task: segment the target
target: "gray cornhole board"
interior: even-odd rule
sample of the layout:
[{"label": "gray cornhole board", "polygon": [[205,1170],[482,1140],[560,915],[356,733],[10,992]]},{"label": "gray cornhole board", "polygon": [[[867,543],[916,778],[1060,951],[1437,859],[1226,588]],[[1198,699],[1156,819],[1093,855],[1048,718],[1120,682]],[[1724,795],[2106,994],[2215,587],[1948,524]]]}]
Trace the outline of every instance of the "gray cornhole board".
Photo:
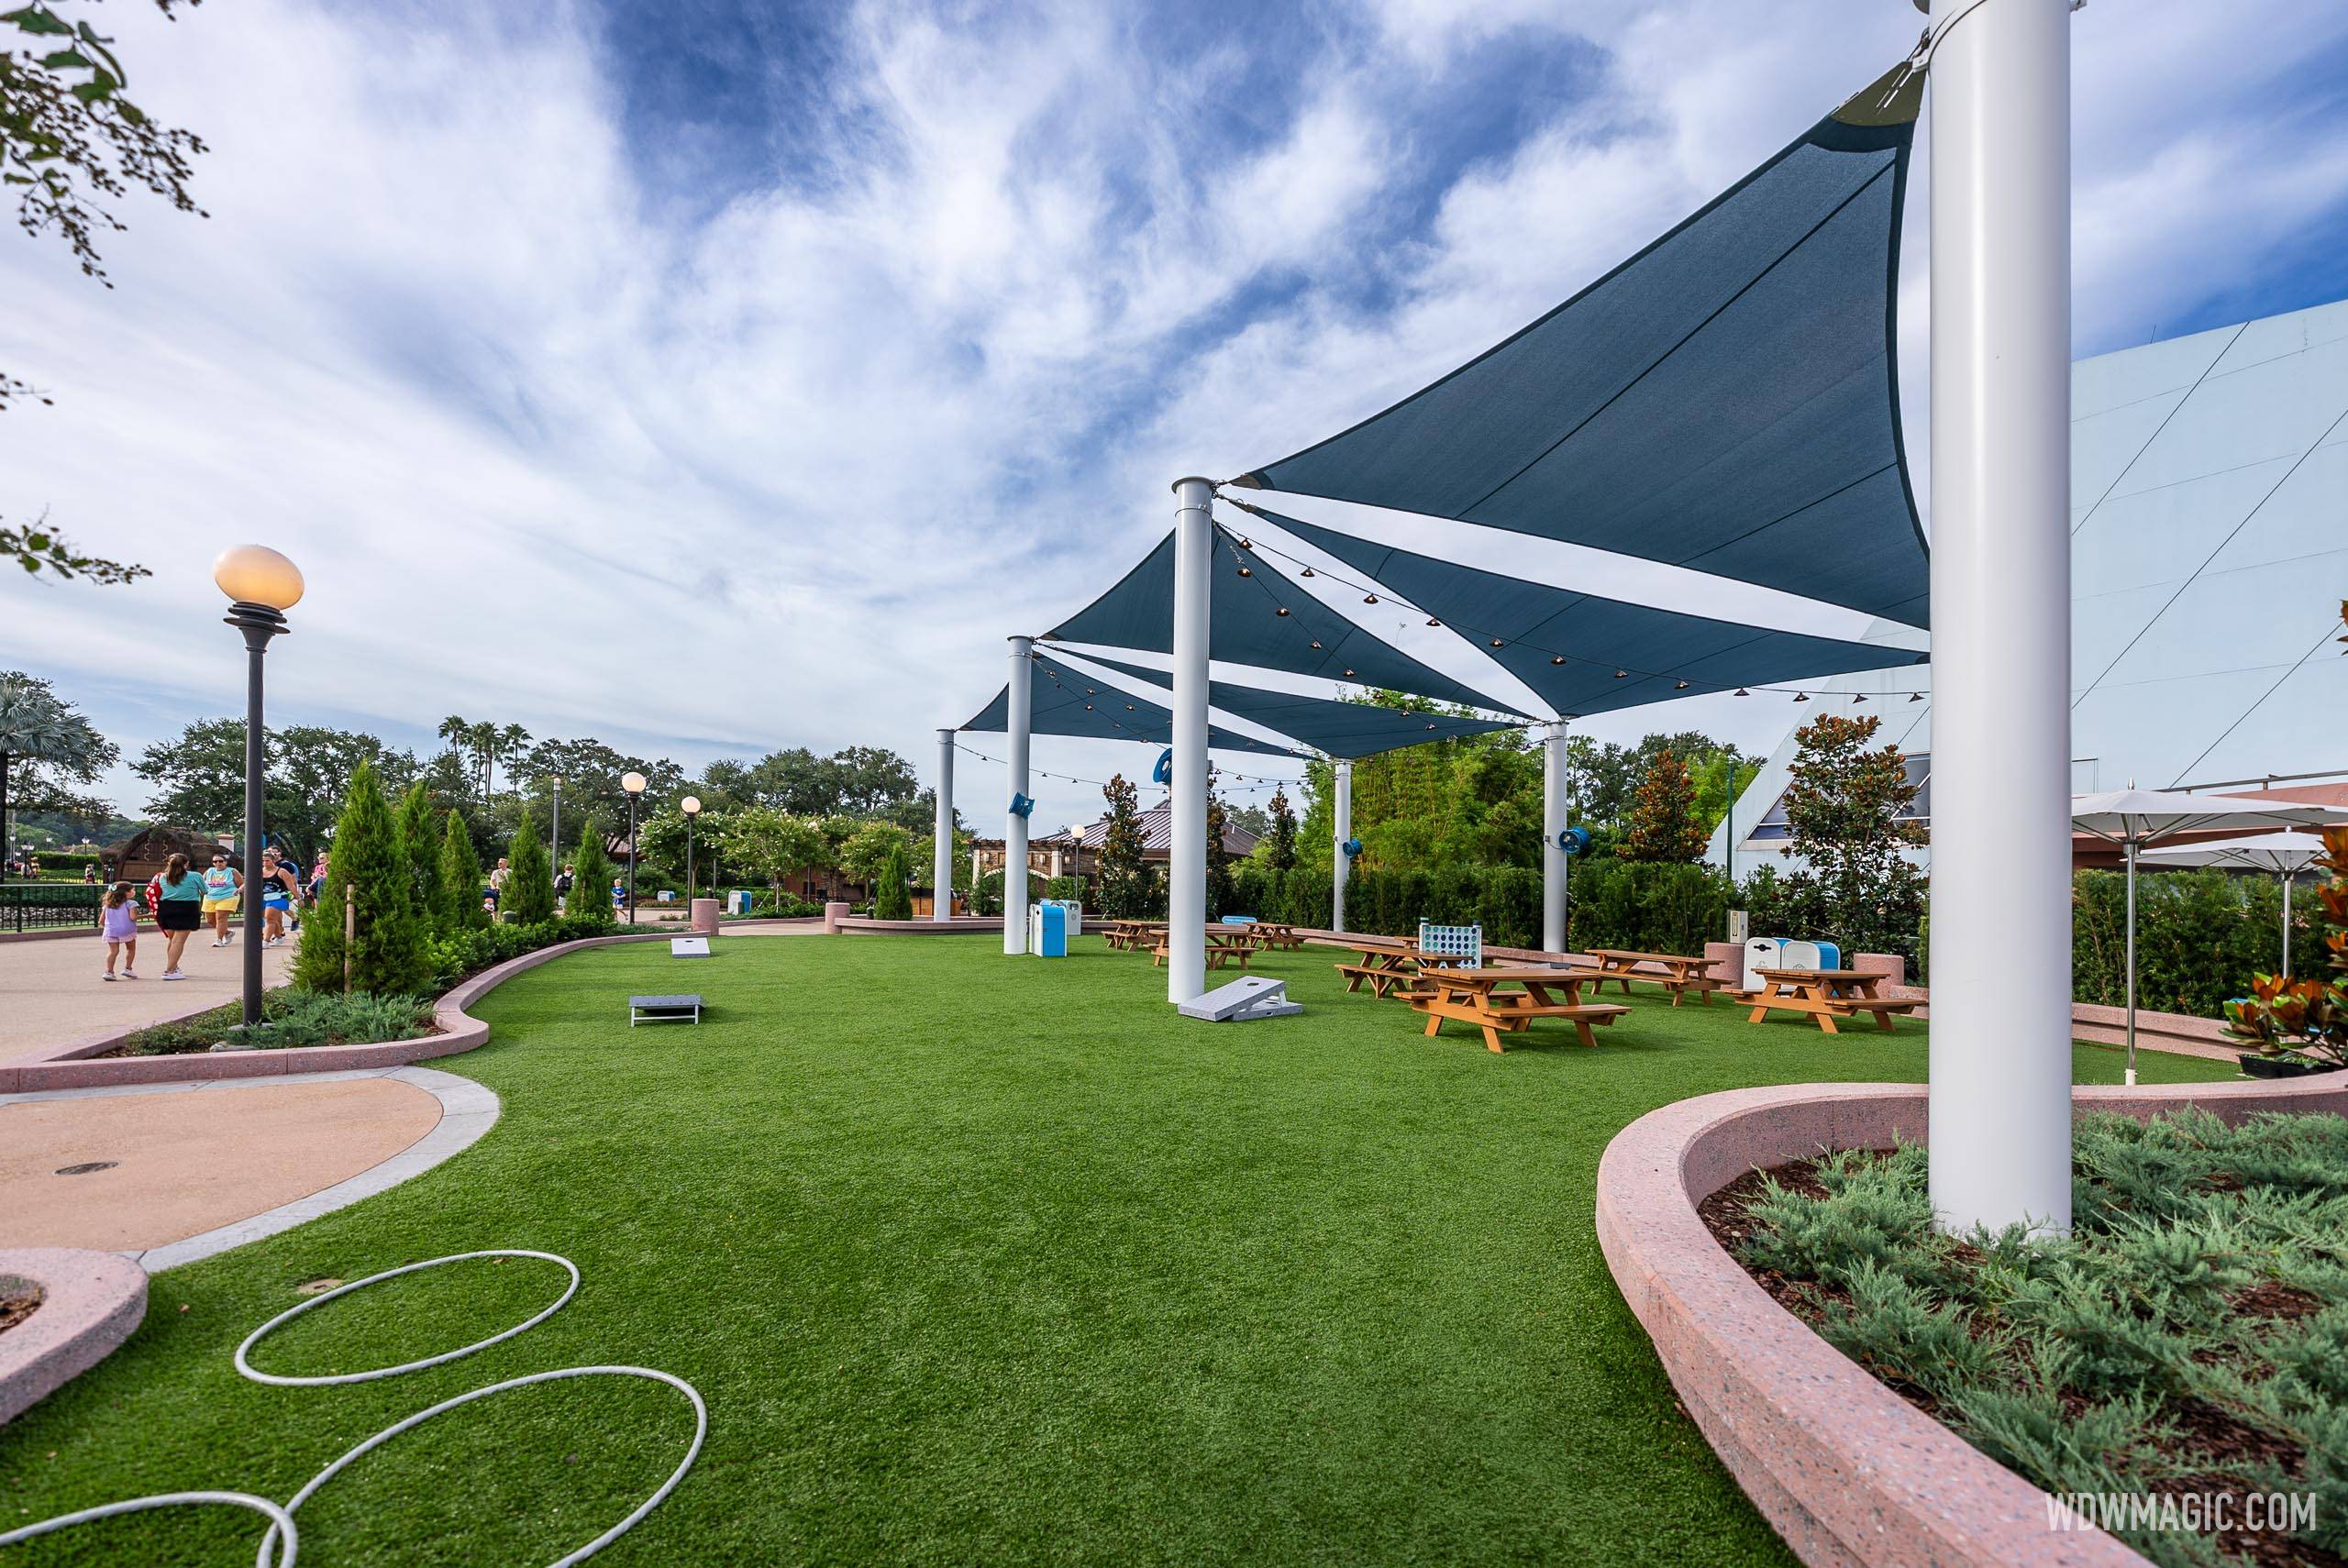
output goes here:
[{"label": "gray cornhole board", "polygon": [[706,957],[711,955],[709,939],[705,935],[671,938],[670,943],[672,956],[682,958],[689,957]]},{"label": "gray cornhole board", "polygon": [[1178,1007],[1180,1015],[1209,1021],[1242,1021],[1299,1014],[1305,1010],[1287,998],[1284,981],[1263,977],[1246,977],[1218,988]]},{"label": "gray cornhole board", "polygon": [[679,1021],[698,1024],[703,1001],[698,994],[677,995],[636,995],[629,998],[631,1028],[639,1022]]}]

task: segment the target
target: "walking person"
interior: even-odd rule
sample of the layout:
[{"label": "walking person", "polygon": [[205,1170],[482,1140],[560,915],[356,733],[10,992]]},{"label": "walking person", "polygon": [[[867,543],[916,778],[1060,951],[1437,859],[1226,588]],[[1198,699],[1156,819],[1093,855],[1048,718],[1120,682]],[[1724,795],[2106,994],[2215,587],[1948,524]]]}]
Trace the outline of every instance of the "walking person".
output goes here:
[{"label": "walking person", "polygon": [[554,884],[558,911],[568,913],[568,899],[574,882],[573,867],[566,862],[560,868]]},{"label": "walking person", "polygon": [[103,979],[108,982],[116,980],[116,966],[118,955],[122,964],[121,978],[131,981],[138,978],[135,971],[138,928],[132,885],[126,881],[113,884],[104,896],[101,912],[101,935],[108,946]]},{"label": "walking person", "polygon": [[225,852],[214,852],[210,869],[203,876],[204,896],[202,910],[216,935],[212,946],[222,947],[233,945],[233,920],[240,905],[243,879],[230,865]]},{"label": "walking person", "polygon": [[277,851],[272,848],[264,851],[260,878],[260,893],[265,923],[264,945],[281,945],[287,938],[286,922],[294,908],[297,886],[292,867],[282,861]]},{"label": "walking person", "polygon": [[205,890],[205,879],[191,871],[186,855],[173,853],[151,886],[157,921],[166,941],[166,966],[161,977],[168,981],[186,978],[179,966],[190,935],[203,923],[202,911]]}]

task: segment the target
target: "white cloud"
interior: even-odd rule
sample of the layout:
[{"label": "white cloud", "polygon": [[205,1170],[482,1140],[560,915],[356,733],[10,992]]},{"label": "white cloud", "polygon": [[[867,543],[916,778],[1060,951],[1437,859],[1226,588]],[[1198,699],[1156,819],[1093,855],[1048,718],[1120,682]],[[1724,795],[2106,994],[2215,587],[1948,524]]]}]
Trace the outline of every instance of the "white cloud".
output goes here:
[{"label": "white cloud", "polygon": [[[198,175],[208,223],[132,202],[106,252],[120,289],[99,292],[50,242],[0,249],[12,309],[7,369],[51,387],[59,403],[0,417],[0,515],[51,514],[76,539],[155,569],[136,590],[0,586],[0,661],[53,676],[135,745],[237,702],[240,665],[206,577],[216,548],[252,536],[294,554],[313,585],[271,666],[278,713],[371,723],[411,743],[452,709],[681,755],[874,741],[928,765],[934,726],[974,712],[1002,679],[1004,633],[1046,627],[1113,580],[1169,522],[1171,477],[1238,471],[1340,428],[1520,326],[1744,172],[1912,43],[1918,20],[1879,0],[1802,0],[1757,14],[1726,0],[1473,5],[1389,0],[1289,64],[1297,98],[1286,110],[1228,101],[1226,65],[1163,57],[1113,9],[1078,3],[981,17],[889,0],[851,13],[831,81],[797,103],[805,167],[736,182],[717,211],[648,182],[679,171],[630,152],[617,88],[580,17],[454,7],[387,16],[322,0],[249,0],[165,25],[130,6],[112,9],[142,101],[212,141]],[[2080,331],[2115,339],[2255,273],[2311,208],[2348,201],[2348,138],[2295,105],[2294,74],[2348,23],[2275,0],[2092,6],[2077,20]],[[1601,53],[1594,90],[1550,107],[1520,146],[1459,168],[1428,169],[1399,107],[1478,49],[1514,38],[1582,38]],[[1904,383],[1922,442],[1922,188],[1911,197]],[[1086,778],[1147,763],[1115,747],[1044,741],[1039,765]],[[1380,238],[1402,187],[1437,180],[1432,225],[1399,244]],[[1242,109],[1273,127],[1262,148],[1233,157],[1214,118]],[[1039,821],[1089,813],[1093,791],[1055,783]],[[970,814],[988,821],[997,790],[978,764],[963,775]],[[1290,288],[1273,315],[1234,308],[1268,280]]]}]

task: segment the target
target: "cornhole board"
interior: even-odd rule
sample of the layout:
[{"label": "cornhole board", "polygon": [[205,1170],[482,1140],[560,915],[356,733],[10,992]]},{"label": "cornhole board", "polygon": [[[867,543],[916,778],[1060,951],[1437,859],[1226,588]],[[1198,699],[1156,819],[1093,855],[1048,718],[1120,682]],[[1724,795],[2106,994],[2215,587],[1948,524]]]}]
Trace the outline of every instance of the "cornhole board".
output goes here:
[{"label": "cornhole board", "polygon": [[708,936],[692,936],[671,938],[670,944],[672,956],[682,958],[694,957],[706,957],[712,955]]},{"label": "cornhole board", "polygon": [[698,994],[676,995],[636,995],[629,998],[631,1029],[639,1022],[679,1021],[698,1024],[703,1001]]},{"label": "cornhole board", "polygon": [[1284,980],[1250,976],[1222,986],[1178,1007],[1180,1015],[1209,1021],[1242,1021],[1299,1014],[1305,1010],[1287,998]]}]

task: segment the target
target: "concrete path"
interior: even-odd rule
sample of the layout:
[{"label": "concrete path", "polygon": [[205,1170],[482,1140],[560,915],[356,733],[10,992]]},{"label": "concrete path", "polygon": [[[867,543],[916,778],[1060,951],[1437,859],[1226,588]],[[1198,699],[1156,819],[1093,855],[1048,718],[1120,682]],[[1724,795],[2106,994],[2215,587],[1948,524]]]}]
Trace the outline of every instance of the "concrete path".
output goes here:
[{"label": "concrete path", "polygon": [[123,1252],[154,1272],[212,1255],[371,1196],[433,1167],[483,1136],[500,1115],[497,1096],[474,1081],[431,1068],[410,1066],[284,1079],[190,1082],[40,1092],[0,1097],[0,1247],[69,1246]]},{"label": "concrete path", "polygon": [[[162,982],[164,945],[161,935],[142,933],[138,945],[139,980],[102,981],[106,947],[95,934],[72,937],[0,940],[0,1058],[178,1018],[236,999],[240,995],[243,935],[232,948],[212,948],[208,932],[193,933],[183,957],[185,981]],[[263,951],[264,984],[282,985],[294,948],[291,942]]]},{"label": "concrete path", "polygon": [[[433,1094],[387,1077],[340,1081],[225,1081],[204,1087],[156,1086],[172,1092],[12,1100],[0,1106],[0,1246],[71,1246],[116,1251],[143,1251],[262,1212],[357,1175],[416,1143],[438,1122],[442,1109]],[[107,1167],[70,1175],[61,1173],[96,1164]]]}]

